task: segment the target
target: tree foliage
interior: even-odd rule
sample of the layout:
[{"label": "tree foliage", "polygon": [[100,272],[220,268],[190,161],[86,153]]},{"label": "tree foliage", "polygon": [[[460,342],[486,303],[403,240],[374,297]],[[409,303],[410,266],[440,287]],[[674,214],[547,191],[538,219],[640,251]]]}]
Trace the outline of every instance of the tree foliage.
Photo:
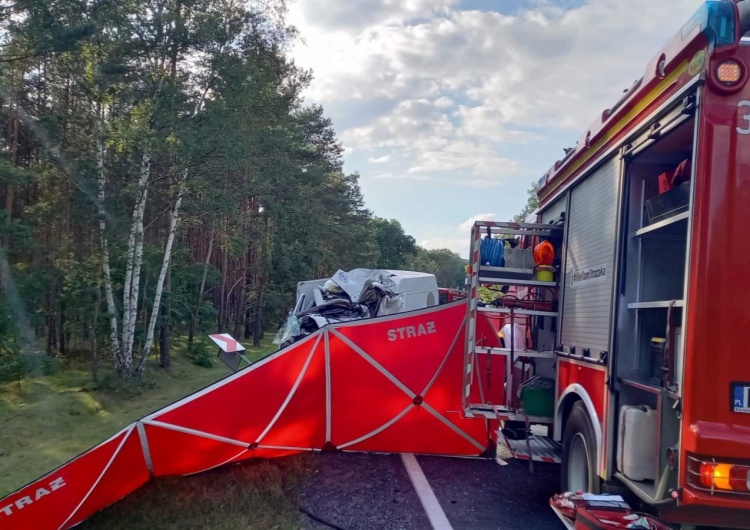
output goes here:
[{"label": "tree foliage", "polygon": [[516,215],[514,216],[513,220],[516,222],[524,222],[528,216],[535,212],[539,206],[539,200],[538,196],[536,192],[536,184],[532,184],[527,191],[527,202],[523,209]]},{"label": "tree foliage", "polygon": [[[322,108],[302,105],[301,94],[310,81],[310,73],[296,67],[285,53],[297,35],[284,21],[286,6],[283,0],[249,3],[236,0],[170,0],[136,1],[23,0],[3,9],[3,46],[0,52],[0,226],[0,243],[8,261],[2,279],[2,300],[7,300],[10,283],[16,284],[26,307],[12,316],[28,321],[36,339],[50,355],[72,355],[98,337],[97,349],[106,349],[121,378],[140,375],[156,341],[164,367],[168,367],[171,331],[193,335],[218,330],[258,339],[269,321],[282,312],[298,280],[332,273],[337,267],[375,266],[379,249],[372,237],[371,214],[364,206],[357,175],[343,172],[342,149]],[[4,344],[14,341],[10,329],[2,328]]]},{"label": "tree foliage", "polygon": [[376,217],[372,222],[374,237],[379,249],[379,255],[376,266],[383,269],[402,269],[406,266],[409,259],[417,254],[417,247],[415,239],[405,233],[400,223],[394,219],[389,220]]},{"label": "tree foliage", "polygon": [[19,0],[2,8],[0,46],[0,361],[8,374],[22,373],[24,353],[40,351],[45,358],[72,357],[91,359],[94,373],[98,358],[107,359],[124,380],[142,375],[147,357],[157,353],[161,367],[170,367],[171,333],[186,335],[196,362],[206,363],[198,336],[219,330],[259,342],[266,328],[274,328],[291,306],[297,282],[356,267],[411,268],[436,273],[442,286],[458,286],[462,260],[450,252],[421,250],[396,220],[374,218],[364,204],[357,174],[344,172],[341,145],[323,108],[304,104],[301,96],[312,76],[295,65],[286,53],[298,35],[285,21],[286,0],[160,0],[140,1]]},{"label": "tree foliage", "polygon": [[417,246],[417,252],[409,259],[408,269],[435,274],[439,287],[450,288],[458,288],[463,289],[465,285],[467,260],[463,259],[456,253],[447,249],[443,249],[427,250]]}]

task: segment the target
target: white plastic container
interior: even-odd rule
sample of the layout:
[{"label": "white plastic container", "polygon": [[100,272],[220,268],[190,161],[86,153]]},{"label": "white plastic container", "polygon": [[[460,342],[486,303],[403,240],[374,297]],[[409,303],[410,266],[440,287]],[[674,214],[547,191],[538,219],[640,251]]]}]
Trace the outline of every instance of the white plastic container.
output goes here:
[{"label": "white plastic container", "polygon": [[655,480],[656,454],[656,439],[657,417],[655,409],[645,406],[623,406],[620,411],[619,424],[619,440],[617,456],[617,467],[629,479],[638,481]]}]

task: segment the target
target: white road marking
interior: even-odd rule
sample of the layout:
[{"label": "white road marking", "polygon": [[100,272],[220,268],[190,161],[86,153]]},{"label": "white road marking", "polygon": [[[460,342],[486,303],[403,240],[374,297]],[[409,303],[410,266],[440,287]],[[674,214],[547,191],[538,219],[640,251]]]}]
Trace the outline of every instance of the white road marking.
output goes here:
[{"label": "white road marking", "polygon": [[434,530],[453,530],[446,516],[424,474],[416,458],[413,454],[402,454],[402,459],[408,474],[419,498]]}]

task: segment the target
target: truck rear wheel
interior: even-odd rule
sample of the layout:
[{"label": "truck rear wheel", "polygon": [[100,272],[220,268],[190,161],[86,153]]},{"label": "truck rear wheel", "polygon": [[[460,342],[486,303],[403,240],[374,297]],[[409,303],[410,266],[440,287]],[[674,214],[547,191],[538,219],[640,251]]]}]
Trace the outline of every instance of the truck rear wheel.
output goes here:
[{"label": "truck rear wheel", "polygon": [[573,405],[564,428],[561,468],[561,480],[563,492],[574,491],[581,491],[591,493],[600,493],[600,483],[596,468],[596,442],[592,425],[587,412],[582,402],[578,401]]}]

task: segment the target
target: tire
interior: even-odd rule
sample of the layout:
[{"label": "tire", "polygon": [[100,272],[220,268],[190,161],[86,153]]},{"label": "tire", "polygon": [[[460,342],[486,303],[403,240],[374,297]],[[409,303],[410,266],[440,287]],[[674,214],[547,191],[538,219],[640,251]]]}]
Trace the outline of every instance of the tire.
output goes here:
[{"label": "tire", "polygon": [[561,484],[563,492],[580,491],[596,494],[600,493],[600,481],[597,473],[596,452],[596,440],[590,418],[582,402],[578,401],[573,405],[564,428],[561,468]]}]

